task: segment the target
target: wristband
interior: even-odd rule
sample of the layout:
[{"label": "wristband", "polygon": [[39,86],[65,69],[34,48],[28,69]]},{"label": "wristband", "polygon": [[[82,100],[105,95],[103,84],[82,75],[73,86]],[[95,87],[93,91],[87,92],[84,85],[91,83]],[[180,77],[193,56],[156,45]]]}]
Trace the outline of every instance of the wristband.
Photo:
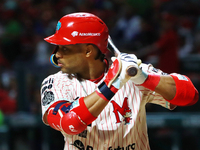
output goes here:
[{"label": "wristband", "polygon": [[144,83],[140,84],[143,86],[153,91],[154,91],[158,84],[160,80],[160,75],[156,74],[148,74],[148,76]]},{"label": "wristband", "polygon": [[115,94],[120,88],[122,86],[121,83],[120,78],[119,80],[119,75],[122,67],[122,63],[120,59],[118,58],[114,59],[113,58],[113,62],[110,68],[109,69],[107,74],[104,80],[98,87],[96,91],[97,94],[103,99],[107,101],[109,101]]},{"label": "wristband", "polygon": [[102,82],[98,87],[98,89],[96,91],[97,94],[102,98],[107,101],[109,101],[115,94],[118,90],[119,89],[115,88],[112,84],[109,89],[105,82]]}]

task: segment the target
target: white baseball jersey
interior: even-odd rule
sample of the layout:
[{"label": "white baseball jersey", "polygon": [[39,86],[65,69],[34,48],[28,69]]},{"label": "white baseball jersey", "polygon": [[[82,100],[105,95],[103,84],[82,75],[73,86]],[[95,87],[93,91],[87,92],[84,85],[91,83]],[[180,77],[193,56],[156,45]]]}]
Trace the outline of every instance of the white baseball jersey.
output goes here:
[{"label": "white baseball jersey", "polygon": [[[86,130],[78,135],[69,135],[62,133],[65,139],[65,143],[64,150],[128,150],[150,150],[147,131],[146,116],[145,105],[148,103],[154,103],[170,109],[170,104],[160,95],[141,86],[136,86],[132,81],[128,81],[115,95],[110,101],[95,121],[92,122],[91,126],[88,126]],[[41,96],[42,114],[44,115],[45,111],[49,108],[51,104],[60,100],[64,100],[72,102],[78,98],[87,96],[96,90],[97,86],[104,80],[102,79],[97,85],[89,80],[79,81],[75,78],[69,79],[67,75],[60,72],[57,73],[49,76],[43,81],[41,89]],[[143,69],[153,73],[157,73],[161,74],[162,72],[154,68],[150,65],[142,64]]]}]

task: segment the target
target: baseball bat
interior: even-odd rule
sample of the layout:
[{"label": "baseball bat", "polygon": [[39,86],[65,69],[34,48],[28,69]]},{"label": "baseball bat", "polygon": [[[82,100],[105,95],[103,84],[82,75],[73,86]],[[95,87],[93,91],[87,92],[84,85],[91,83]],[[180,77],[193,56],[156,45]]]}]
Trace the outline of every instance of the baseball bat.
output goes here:
[{"label": "baseball bat", "polygon": [[[119,50],[114,44],[110,36],[108,38],[108,48],[117,58],[118,54],[119,56],[121,52]],[[134,76],[137,74],[137,68],[133,67],[134,66],[130,66],[126,69],[128,70],[126,70],[128,75],[133,77]]]}]

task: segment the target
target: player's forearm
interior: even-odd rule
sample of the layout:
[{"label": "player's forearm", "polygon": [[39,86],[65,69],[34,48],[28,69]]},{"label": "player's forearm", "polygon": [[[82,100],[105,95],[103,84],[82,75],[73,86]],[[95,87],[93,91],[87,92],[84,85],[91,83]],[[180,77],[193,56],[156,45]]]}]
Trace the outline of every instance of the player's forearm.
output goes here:
[{"label": "player's forearm", "polygon": [[175,74],[166,75],[148,74],[148,75],[145,81],[141,85],[147,88],[160,94],[169,102],[174,105],[181,106],[187,106],[195,104],[198,101],[199,95],[198,91],[196,89],[190,79],[186,76],[179,74],[177,74],[173,73]]},{"label": "player's forearm", "polygon": [[161,75],[160,78],[160,80],[158,84],[155,89],[155,93],[156,92],[160,94],[167,100],[171,100],[175,97],[176,93],[176,86],[175,82],[171,76],[167,75]]},{"label": "player's forearm", "polygon": [[139,67],[138,71],[136,76],[132,77],[131,76],[131,81],[138,85],[144,86],[144,87],[150,89],[148,90],[154,91],[158,93],[163,96],[166,100],[170,102],[171,104],[179,106],[187,106],[195,104],[198,100],[199,94],[198,92],[191,81],[187,76],[175,73],[174,73],[167,75],[161,75],[161,73],[155,73],[149,64],[147,67],[145,64],[140,64]]},{"label": "player's forearm", "polygon": [[98,95],[96,92],[93,92],[93,93],[84,98],[84,101],[86,106],[91,114],[95,117],[97,117],[105,107],[107,104],[109,102],[103,99],[99,96]]}]

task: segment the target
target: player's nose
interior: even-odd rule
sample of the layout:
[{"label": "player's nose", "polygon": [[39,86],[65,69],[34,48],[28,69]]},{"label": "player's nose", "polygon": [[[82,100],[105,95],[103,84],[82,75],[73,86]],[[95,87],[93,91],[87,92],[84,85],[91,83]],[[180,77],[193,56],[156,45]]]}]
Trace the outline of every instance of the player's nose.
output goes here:
[{"label": "player's nose", "polygon": [[55,54],[56,58],[61,58],[62,57],[62,53],[60,48],[59,47]]}]

